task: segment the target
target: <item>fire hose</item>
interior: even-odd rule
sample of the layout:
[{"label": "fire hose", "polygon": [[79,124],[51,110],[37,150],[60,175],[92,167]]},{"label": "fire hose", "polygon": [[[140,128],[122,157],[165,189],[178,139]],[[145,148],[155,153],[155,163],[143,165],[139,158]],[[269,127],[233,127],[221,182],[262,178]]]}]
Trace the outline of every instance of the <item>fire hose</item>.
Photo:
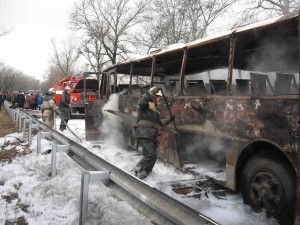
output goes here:
[{"label": "fire hose", "polygon": [[[166,105],[168,110],[171,117],[175,117],[174,116],[171,111],[168,103],[164,93],[162,89],[160,89],[164,99]],[[177,127],[176,126],[174,118],[172,121],[177,132]]]}]

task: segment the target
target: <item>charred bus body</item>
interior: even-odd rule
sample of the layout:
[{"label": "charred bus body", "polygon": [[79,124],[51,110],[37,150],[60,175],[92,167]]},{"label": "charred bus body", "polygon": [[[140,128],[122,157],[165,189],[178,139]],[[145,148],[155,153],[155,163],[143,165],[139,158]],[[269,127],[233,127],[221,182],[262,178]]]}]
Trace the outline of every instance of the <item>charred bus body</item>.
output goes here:
[{"label": "charred bus body", "polygon": [[[197,171],[197,166],[205,166],[220,175],[215,179],[226,187],[242,193],[245,203],[250,204],[254,210],[266,209],[267,213],[276,217],[284,224],[300,224],[300,172],[299,131],[299,11],[290,14],[237,29],[212,38],[201,39],[191,43],[171,46],[156,51],[146,56],[116,64],[106,70],[102,76],[100,92],[103,97],[97,104],[90,105],[86,113],[91,115],[86,123],[87,139],[99,138],[98,128],[102,121],[101,110],[111,93],[119,93],[119,111],[110,111],[124,118],[124,133],[129,145],[135,146],[134,125],[139,97],[154,85],[162,88],[172,113],[175,117],[176,129],[172,124],[160,132],[158,154],[159,158],[178,167]],[[169,116],[167,104],[160,104],[161,118]]]}]

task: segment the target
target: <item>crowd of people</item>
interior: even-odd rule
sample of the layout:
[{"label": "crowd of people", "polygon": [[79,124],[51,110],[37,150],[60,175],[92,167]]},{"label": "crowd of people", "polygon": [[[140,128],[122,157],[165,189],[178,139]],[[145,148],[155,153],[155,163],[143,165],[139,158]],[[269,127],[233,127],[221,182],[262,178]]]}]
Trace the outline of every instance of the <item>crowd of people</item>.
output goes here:
[{"label": "crowd of people", "polygon": [[2,103],[6,100],[7,100],[12,103],[11,108],[31,109],[33,110],[40,109],[42,102],[42,95],[41,93],[25,92],[21,92],[13,91],[12,93],[2,94],[0,92],[0,94],[2,97]]},{"label": "crowd of people", "polygon": [[44,123],[52,128],[54,127],[54,121],[55,113],[60,116],[61,120],[60,127],[59,129],[62,131],[66,129],[67,127],[68,120],[70,120],[71,111],[70,100],[70,95],[69,95],[71,88],[68,86],[66,86],[64,91],[61,96],[59,108],[56,103],[54,98],[55,90],[54,88],[50,88],[47,92],[42,95],[41,93],[26,92],[20,91],[19,92],[15,91],[11,93],[4,94],[0,92],[0,111],[5,100],[11,102],[10,108],[15,108],[37,110],[42,110],[42,120]]}]

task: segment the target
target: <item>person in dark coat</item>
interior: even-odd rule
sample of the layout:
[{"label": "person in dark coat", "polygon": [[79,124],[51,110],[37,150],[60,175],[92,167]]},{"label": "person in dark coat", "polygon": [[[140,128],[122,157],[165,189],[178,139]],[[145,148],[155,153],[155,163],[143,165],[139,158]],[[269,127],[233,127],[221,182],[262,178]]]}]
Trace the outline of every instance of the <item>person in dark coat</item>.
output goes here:
[{"label": "person in dark coat", "polygon": [[16,98],[18,108],[22,108],[23,110],[25,102],[25,97],[23,92],[21,92],[23,93],[19,92]]},{"label": "person in dark coat", "polygon": [[1,108],[4,100],[3,101],[3,96],[1,92],[0,93],[0,110],[1,112]]},{"label": "person in dark coat", "polygon": [[138,162],[135,168],[135,174],[138,178],[142,179],[146,177],[152,170],[155,164],[157,158],[156,155],[156,150],[158,146],[158,142],[157,138],[158,134],[158,130],[171,123],[175,118],[174,116],[170,116],[168,119],[162,120],[160,119],[160,115],[157,110],[157,105],[159,104],[162,93],[160,88],[154,86],[139,99],[138,103],[137,122],[136,135],[138,144],[142,149],[143,158]]},{"label": "person in dark coat", "polygon": [[7,96],[4,92],[4,94],[2,94],[2,103],[3,105],[5,101],[8,100]]},{"label": "person in dark coat", "polygon": [[70,90],[71,90],[69,86],[66,86],[63,93],[62,94],[60,100],[60,115],[62,120],[61,121],[60,126],[60,130],[62,131],[66,129],[66,125],[70,119],[71,108],[70,107]]}]

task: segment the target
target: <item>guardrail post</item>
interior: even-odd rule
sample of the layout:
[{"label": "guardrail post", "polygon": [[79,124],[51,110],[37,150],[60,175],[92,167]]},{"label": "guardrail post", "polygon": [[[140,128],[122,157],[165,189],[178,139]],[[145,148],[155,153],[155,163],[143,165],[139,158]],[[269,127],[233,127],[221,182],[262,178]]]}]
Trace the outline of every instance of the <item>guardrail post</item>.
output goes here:
[{"label": "guardrail post", "polygon": [[21,132],[22,130],[22,120],[26,118],[26,117],[27,116],[22,113],[20,113],[19,118],[19,122],[18,131]]},{"label": "guardrail post", "polygon": [[19,128],[19,119],[20,115],[19,111],[16,110],[15,115],[15,121],[14,122],[16,125],[17,131]]},{"label": "guardrail post", "polygon": [[27,129],[29,129],[28,140],[28,146],[32,145],[31,144],[31,140],[32,132],[33,129],[38,129],[39,128],[39,124],[34,124],[32,123],[32,119],[30,119],[28,120],[29,124],[29,128]]},{"label": "guardrail post", "polygon": [[9,114],[15,124],[15,111],[17,110],[10,108],[6,107],[6,108],[9,112]]},{"label": "guardrail post", "polygon": [[21,120],[22,116],[23,116],[21,112],[19,112],[17,116],[18,121],[17,122],[17,127],[19,133],[21,130]]},{"label": "guardrail post", "polygon": [[85,224],[87,219],[88,205],[88,197],[89,183],[92,182],[97,181],[101,181],[109,179],[109,171],[105,170],[106,171],[86,171],[82,174],[81,183],[80,202],[80,210],[79,221],[79,225],[83,225]]},{"label": "guardrail post", "polygon": [[13,120],[15,124],[17,123],[18,119],[19,110],[15,109],[12,109],[14,114],[13,119],[15,120]]},{"label": "guardrail post", "polygon": [[51,160],[51,177],[54,177],[56,174],[56,153],[62,151],[66,151],[70,149],[70,145],[52,145]]},{"label": "guardrail post", "polygon": [[26,130],[27,126],[26,127],[28,120],[31,120],[26,118],[28,117],[26,115],[23,121],[23,125],[22,129],[23,133],[23,139],[25,139]]},{"label": "guardrail post", "polygon": [[44,138],[51,138],[51,132],[40,132],[42,131],[38,132],[37,139],[37,154],[40,154],[41,148],[41,139]]}]

